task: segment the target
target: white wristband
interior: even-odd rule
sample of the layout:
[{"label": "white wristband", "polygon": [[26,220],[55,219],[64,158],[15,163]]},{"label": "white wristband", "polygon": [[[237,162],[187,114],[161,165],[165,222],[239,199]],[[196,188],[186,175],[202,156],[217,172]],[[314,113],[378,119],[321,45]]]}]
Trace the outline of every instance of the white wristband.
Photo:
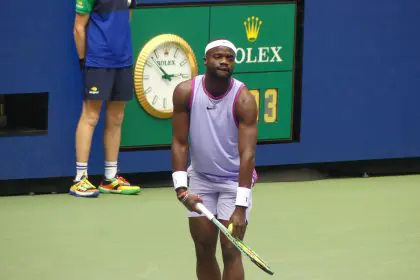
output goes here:
[{"label": "white wristband", "polygon": [[237,195],[235,204],[239,206],[248,207],[249,207],[250,200],[251,196],[251,189],[246,187],[238,187],[237,190]]},{"label": "white wristband", "polygon": [[175,190],[181,187],[189,188],[188,187],[188,179],[187,172],[185,171],[176,171],[172,173],[172,177]]}]

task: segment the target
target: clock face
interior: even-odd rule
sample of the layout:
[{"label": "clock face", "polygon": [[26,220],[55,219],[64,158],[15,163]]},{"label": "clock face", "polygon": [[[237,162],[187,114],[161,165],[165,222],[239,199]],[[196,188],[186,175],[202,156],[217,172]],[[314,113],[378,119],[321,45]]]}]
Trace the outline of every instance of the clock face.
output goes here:
[{"label": "clock face", "polygon": [[175,87],[180,83],[196,76],[198,71],[197,61],[193,51],[189,44],[182,38],[174,34],[162,34],[154,37],[146,43],[139,54],[135,68],[135,89],[138,100],[146,112],[155,117],[164,119],[172,117],[173,107],[172,98]]},{"label": "clock face", "polygon": [[166,42],[159,45],[150,52],[145,62],[143,72],[143,90],[145,98],[151,107],[160,112],[167,113],[167,112],[171,113],[173,110],[172,98],[175,87],[181,82],[192,78],[192,66],[187,54],[179,44],[170,42]]}]

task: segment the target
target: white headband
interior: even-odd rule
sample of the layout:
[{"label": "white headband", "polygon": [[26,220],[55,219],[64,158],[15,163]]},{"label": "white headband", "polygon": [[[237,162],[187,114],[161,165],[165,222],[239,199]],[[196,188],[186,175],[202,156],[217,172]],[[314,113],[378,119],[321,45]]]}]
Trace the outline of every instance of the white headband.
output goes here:
[{"label": "white headband", "polygon": [[217,47],[224,46],[222,47],[227,47],[233,50],[236,55],[236,50],[237,52],[235,45],[231,42],[227,40],[217,40],[212,42],[211,42],[206,46],[205,50],[205,54],[211,49]]}]

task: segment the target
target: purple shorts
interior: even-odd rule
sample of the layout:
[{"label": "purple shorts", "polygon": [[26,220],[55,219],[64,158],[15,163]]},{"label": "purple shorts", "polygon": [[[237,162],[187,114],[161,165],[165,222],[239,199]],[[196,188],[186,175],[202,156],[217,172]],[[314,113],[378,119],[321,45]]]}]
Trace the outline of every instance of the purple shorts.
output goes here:
[{"label": "purple shorts", "polygon": [[[204,204],[212,214],[216,216],[218,220],[224,220],[229,221],[236,207],[235,205],[238,183],[233,181],[217,182],[211,181],[191,170],[188,171],[189,178],[189,191],[200,196]],[[252,196],[251,194],[250,205],[246,211],[246,217],[248,223],[252,204]],[[195,212],[189,212],[188,217],[197,217],[204,216],[203,214],[199,214]]]}]

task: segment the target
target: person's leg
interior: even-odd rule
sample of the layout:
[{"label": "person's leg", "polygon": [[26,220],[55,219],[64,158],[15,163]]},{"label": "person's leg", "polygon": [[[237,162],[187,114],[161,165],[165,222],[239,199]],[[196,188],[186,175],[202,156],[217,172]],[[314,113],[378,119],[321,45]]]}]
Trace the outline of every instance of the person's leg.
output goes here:
[{"label": "person's leg", "polygon": [[133,186],[126,180],[122,177],[118,175],[118,160],[121,138],[121,132],[125,107],[127,102],[133,98],[133,88],[132,67],[129,68],[121,68],[113,69],[115,77],[115,81],[110,100],[107,104],[106,113],[106,119],[104,135],[105,161],[105,177],[99,188],[100,191],[105,193],[130,194],[136,194],[140,192],[140,186]]},{"label": "person's leg", "polygon": [[[133,72],[132,67],[127,67],[125,68],[118,68],[114,69],[115,82],[113,86],[110,100],[107,105],[106,114],[106,121],[104,137],[105,151],[105,161],[114,163],[117,162],[119,153],[121,137],[121,131],[126,103],[132,99],[134,94],[134,89]],[[115,177],[117,170],[113,170],[115,174],[109,173],[111,175],[105,177],[108,179]]]},{"label": "person's leg", "polygon": [[[198,280],[221,280],[221,274],[219,266],[216,259],[216,250],[218,235],[218,229],[203,214],[199,214],[195,212],[189,212],[189,224],[191,236],[195,245],[196,261],[196,272]],[[206,180],[202,179],[195,174],[189,177],[189,192],[199,195],[207,209],[215,215],[216,215],[216,210],[218,197],[218,193],[212,188],[212,184]]]},{"label": "person's leg", "polygon": [[99,195],[98,191],[87,179],[88,163],[90,152],[92,139],[94,131],[99,119],[102,103],[110,97],[112,86],[112,81],[109,76],[109,70],[102,68],[86,68],[84,71],[84,98],[82,110],[77,127],[75,136],[76,140],[76,175],[74,180],[74,184],[70,189],[70,194],[83,197],[95,197]]},{"label": "person's leg", "polygon": [[[223,280],[245,280],[245,275],[242,260],[242,256],[240,251],[234,246],[224,234],[220,234],[220,240],[224,265]],[[218,219],[221,223],[227,227],[229,226],[229,221],[236,207],[235,205],[236,199],[236,183],[232,183],[228,182],[230,183],[223,184],[219,187],[224,190],[220,193],[217,206]],[[247,223],[249,221],[249,217],[252,206],[252,197],[251,200],[251,206],[247,209],[246,214]]]},{"label": "person's leg", "polygon": [[121,129],[124,115],[124,111],[126,102],[122,101],[112,101],[107,103],[106,115],[106,119],[104,135],[105,161],[105,177],[99,186],[99,190],[104,193],[123,194],[136,194],[140,192],[140,186],[133,186],[126,180],[118,174],[118,159],[121,137]]},{"label": "person's leg", "polygon": [[195,245],[196,261],[196,269],[197,279],[202,280],[221,280],[221,273],[216,258],[216,250],[218,235],[218,231],[216,227],[205,217],[190,217],[189,220],[190,232]]},{"label": "person's leg", "polygon": [[[87,166],[90,153],[92,137],[99,118],[102,102],[101,100],[84,100],[83,103],[82,112],[77,126],[76,133],[76,161],[77,173],[74,181],[80,181],[85,172],[87,173]],[[83,166],[85,168],[83,171]]]},{"label": "person's leg", "polygon": [[107,104],[106,115],[106,119],[104,135],[105,159],[105,178],[109,180],[116,177],[118,170],[118,158],[120,146],[121,136],[121,128],[123,120],[126,102],[120,101],[112,101]]},{"label": "person's leg", "polygon": [[[221,234],[220,237],[224,267],[223,274],[223,280],[245,280],[241,253],[227,238],[224,234]],[[229,222],[230,221],[224,220],[218,220],[228,228]]]}]

